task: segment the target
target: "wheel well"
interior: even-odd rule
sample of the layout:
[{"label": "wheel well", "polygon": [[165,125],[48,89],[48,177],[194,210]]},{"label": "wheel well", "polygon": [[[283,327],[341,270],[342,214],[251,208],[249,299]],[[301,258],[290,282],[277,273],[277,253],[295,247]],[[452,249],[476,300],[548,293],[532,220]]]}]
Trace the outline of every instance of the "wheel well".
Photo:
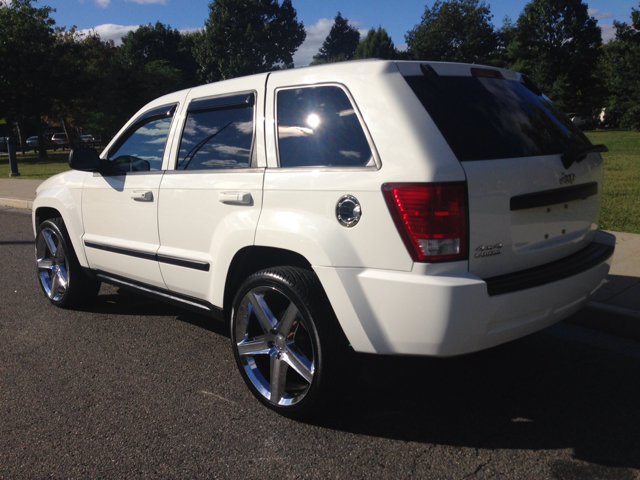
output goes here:
[{"label": "wheel well", "polygon": [[53,218],[57,217],[61,217],[61,215],[56,209],[48,207],[41,207],[36,210],[35,217],[36,228],[44,221]]},{"label": "wheel well", "polygon": [[253,246],[244,248],[236,253],[229,267],[225,284],[224,300],[224,313],[225,319],[229,321],[234,297],[238,289],[244,280],[252,274],[259,271],[270,267],[281,266],[292,266],[312,270],[311,265],[306,258],[295,252],[278,248]]}]

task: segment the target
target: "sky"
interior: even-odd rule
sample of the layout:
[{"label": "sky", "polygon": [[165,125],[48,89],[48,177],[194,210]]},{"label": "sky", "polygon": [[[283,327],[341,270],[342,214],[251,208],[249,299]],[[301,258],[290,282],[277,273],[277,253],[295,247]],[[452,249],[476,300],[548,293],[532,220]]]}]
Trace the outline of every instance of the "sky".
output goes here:
[{"label": "sky", "polygon": [[[75,25],[79,30],[95,29],[103,39],[111,39],[117,43],[124,34],[140,25],[154,24],[158,21],[179,30],[194,30],[203,27],[209,13],[208,6],[211,0],[38,0],[36,6],[49,6],[57,10],[50,15],[58,26],[70,27]],[[291,0],[297,12],[298,20],[303,22],[307,32],[307,38],[294,56],[296,66],[307,66],[328,34],[338,11],[363,33],[370,28],[384,27],[397,47],[406,48],[404,35],[420,21],[426,5],[431,7],[435,0]],[[630,23],[631,8],[640,8],[640,0],[586,0],[590,14],[596,18],[603,33],[603,40],[607,41],[614,36],[613,20]],[[507,16],[516,21],[528,0],[485,0],[493,16],[492,22],[497,28],[501,26],[503,17]]]}]

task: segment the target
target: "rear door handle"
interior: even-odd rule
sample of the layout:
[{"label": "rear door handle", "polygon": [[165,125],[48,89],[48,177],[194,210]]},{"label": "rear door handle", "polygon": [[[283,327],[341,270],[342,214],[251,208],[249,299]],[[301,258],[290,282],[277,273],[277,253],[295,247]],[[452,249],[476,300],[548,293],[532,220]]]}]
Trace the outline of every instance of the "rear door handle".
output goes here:
[{"label": "rear door handle", "polygon": [[219,192],[219,200],[221,203],[233,205],[252,205],[252,198],[251,193],[233,192]]},{"label": "rear door handle", "polygon": [[153,201],[153,195],[152,191],[133,191],[131,194],[131,198],[137,201],[141,201],[148,202]]}]

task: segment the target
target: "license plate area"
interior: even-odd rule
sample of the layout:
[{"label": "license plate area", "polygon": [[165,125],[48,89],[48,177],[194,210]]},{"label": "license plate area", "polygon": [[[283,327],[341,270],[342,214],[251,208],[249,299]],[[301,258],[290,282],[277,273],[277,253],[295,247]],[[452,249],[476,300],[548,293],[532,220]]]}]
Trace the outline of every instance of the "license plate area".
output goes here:
[{"label": "license plate area", "polygon": [[594,215],[599,201],[595,196],[584,200],[577,200],[558,204],[520,210],[511,211],[512,241],[513,253],[520,254],[572,242],[581,239],[592,229]]}]

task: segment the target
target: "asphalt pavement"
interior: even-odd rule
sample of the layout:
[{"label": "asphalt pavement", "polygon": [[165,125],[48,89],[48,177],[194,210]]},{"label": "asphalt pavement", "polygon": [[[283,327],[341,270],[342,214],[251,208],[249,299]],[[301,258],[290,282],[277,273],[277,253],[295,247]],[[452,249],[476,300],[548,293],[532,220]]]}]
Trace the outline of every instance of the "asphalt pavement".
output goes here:
[{"label": "asphalt pavement", "polygon": [[[640,342],[640,235],[621,232],[609,232],[616,236],[616,246],[611,269],[605,283],[596,293],[586,308],[565,320],[567,323],[609,334],[621,336]],[[23,209],[32,209],[36,189],[42,181],[25,179],[0,179],[0,207]]]},{"label": "asphalt pavement", "polygon": [[[545,330],[482,352],[446,359],[360,355],[361,372],[341,395],[340,408],[312,422],[294,422],[271,412],[254,399],[242,380],[231,351],[228,329],[208,318],[103,284],[99,297],[82,308],[70,310],[53,307],[42,294],[35,271],[29,210],[0,207],[0,462],[0,480],[160,478],[331,479],[459,479],[640,480],[640,417],[636,411],[640,392],[640,358]],[[561,322],[565,330],[588,330]],[[613,336],[597,332],[599,340]]]}]

